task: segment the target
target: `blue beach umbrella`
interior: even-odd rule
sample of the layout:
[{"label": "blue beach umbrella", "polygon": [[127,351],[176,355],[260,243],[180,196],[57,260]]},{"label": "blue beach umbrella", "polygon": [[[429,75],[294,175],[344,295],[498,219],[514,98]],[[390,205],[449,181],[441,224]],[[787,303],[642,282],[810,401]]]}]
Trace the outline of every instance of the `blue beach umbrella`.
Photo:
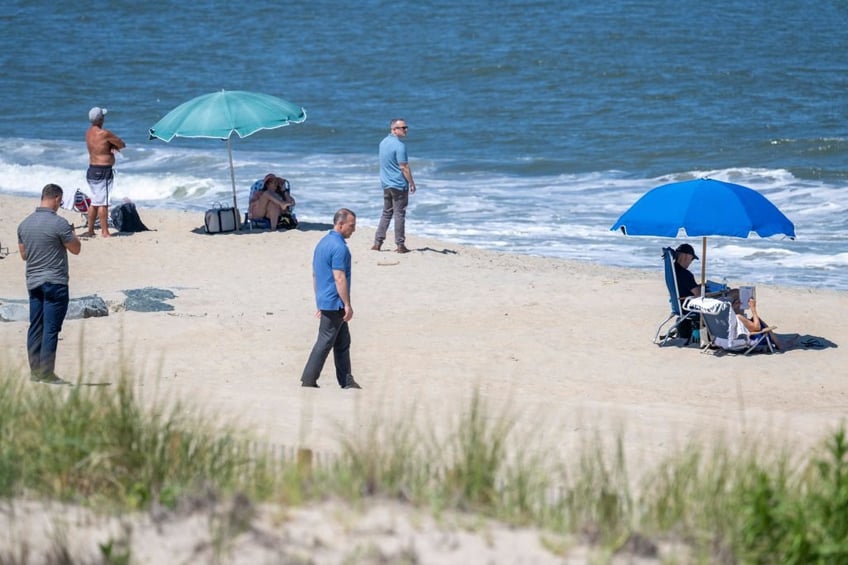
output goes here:
[{"label": "blue beach umbrella", "polygon": [[752,232],[762,237],[782,235],[795,239],[794,225],[772,202],[755,190],[740,185],[706,178],[661,185],[647,192],[619,217],[610,231],[620,230],[626,235],[636,235],[666,237],[677,237],[682,231],[686,236],[702,236],[701,277],[703,286],[706,276],[706,236],[725,236],[747,238]]},{"label": "blue beach umbrella", "polygon": [[169,143],[174,137],[191,138],[206,138],[226,140],[233,193],[234,207],[237,207],[235,181],[231,147],[231,137],[234,132],[242,139],[258,131],[280,128],[294,123],[301,123],[307,119],[305,109],[285,100],[267,94],[243,91],[221,91],[196,97],[174,108],[149,129],[150,139],[157,138]]}]

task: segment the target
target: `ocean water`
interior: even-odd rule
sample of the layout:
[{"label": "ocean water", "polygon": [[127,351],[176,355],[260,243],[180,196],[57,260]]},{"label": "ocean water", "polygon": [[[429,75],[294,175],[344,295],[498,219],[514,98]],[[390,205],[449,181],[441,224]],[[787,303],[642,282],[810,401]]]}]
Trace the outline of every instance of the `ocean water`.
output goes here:
[{"label": "ocean water", "polygon": [[659,184],[704,176],[740,183],[761,191],[795,223],[797,238],[708,238],[707,276],[737,282],[848,289],[848,37],[848,5],[842,0],[617,1],[555,0],[452,1],[312,0],[305,2],[90,2],[81,4],[11,0],[0,15],[0,193],[36,196],[48,181],[69,189],[85,187],[87,110],[96,104],[110,109],[105,124],[128,143],[116,166],[115,198],[131,198],[141,209],[156,207],[196,210],[200,226],[204,208],[233,201],[225,142],[211,140],[149,140],[148,128],[175,106],[195,96],[222,89],[262,91],[295,102],[308,110],[305,123],[232,140],[238,203],[244,210],[249,185],[269,171],[290,179],[300,220],[326,222],[340,205],[356,210],[360,225],[376,225],[381,204],[376,151],[392,117],[404,117],[410,125],[408,145],[418,191],[411,199],[407,232],[485,248],[644,269],[660,269],[661,246],[688,241],[700,249],[700,240],[627,237],[608,228],[642,193]]}]

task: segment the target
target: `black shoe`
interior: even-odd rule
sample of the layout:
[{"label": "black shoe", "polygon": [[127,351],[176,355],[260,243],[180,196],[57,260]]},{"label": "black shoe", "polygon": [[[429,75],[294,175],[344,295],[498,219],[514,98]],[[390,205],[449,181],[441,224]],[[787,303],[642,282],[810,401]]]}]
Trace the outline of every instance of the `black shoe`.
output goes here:
[{"label": "black shoe", "polygon": [[343,388],[346,389],[359,389],[363,388],[352,378],[354,377],[348,377],[346,384]]},{"label": "black shoe", "polygon": [[380,251],[381,249],[382,244],[375,243],[371,248],[371,250],[376,251]]},{"label": "black shoe", "polygon": [[302,387],[313,388],[320,388],[318,384],[316,383],[310,383],[302,382]]},{"label": "black shoe", "polygon": [[34,382],[45,384],[58,385],[70,385],[73,383],[60,378],[54,374],[50,375],[42,376],[40,377],[32,374],[30,380]]}]

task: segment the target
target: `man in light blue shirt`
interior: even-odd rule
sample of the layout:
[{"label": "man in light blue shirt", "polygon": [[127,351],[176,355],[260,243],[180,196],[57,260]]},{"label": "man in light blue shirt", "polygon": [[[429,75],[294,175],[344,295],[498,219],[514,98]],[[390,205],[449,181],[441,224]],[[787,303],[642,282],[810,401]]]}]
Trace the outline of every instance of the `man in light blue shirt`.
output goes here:
[{"label": "man in light blue shirt", "polygon": [[405,245],[405,217],[409,194],[415,193],[416,188],[408,162],[406,146],[404,142],[408,129],[405,120],[401,118],[395,118],[390,121],[390,132],[379,145],[380,179],[383,190],[383,208],[372,250],[380,251],[390,223],[393,218],[397,253],[408,253],[409,249]]},{"label": "man in light blue shirt", "polygon": [[337,381],[343,389],[361,389],[351,373],[349,320],[354,316],[350,297],[351,275],[351,255],[346,242],[356,229],[356,214],[349,209],[343,208],[335,213],[333,220],[334,228],[317,243],[313,256],[313,283],[318,311],[316,315],[320,320],[318,337],[308,359],[301,378],[302,387],[318,388],[318,380],[329,352],[333,350]]}]

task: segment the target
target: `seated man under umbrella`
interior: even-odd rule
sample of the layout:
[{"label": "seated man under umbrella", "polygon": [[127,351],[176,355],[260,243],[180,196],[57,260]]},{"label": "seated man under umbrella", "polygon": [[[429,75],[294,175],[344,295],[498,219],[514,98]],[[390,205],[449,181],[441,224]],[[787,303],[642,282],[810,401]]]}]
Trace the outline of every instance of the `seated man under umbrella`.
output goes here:
[{"label": "seated man under umbrella", "polygon": [[[689,267],[693,261],[699,259],[691,245],[687,243],[683,243],[676,248],[674,267],[680,299],[682,300],[691,296],[701,296],[702,292],[701,285],[697,283],[696,279]],[[725,284],[707,280],[705,283],[705,296],[721,296],[730,290]]]}]

